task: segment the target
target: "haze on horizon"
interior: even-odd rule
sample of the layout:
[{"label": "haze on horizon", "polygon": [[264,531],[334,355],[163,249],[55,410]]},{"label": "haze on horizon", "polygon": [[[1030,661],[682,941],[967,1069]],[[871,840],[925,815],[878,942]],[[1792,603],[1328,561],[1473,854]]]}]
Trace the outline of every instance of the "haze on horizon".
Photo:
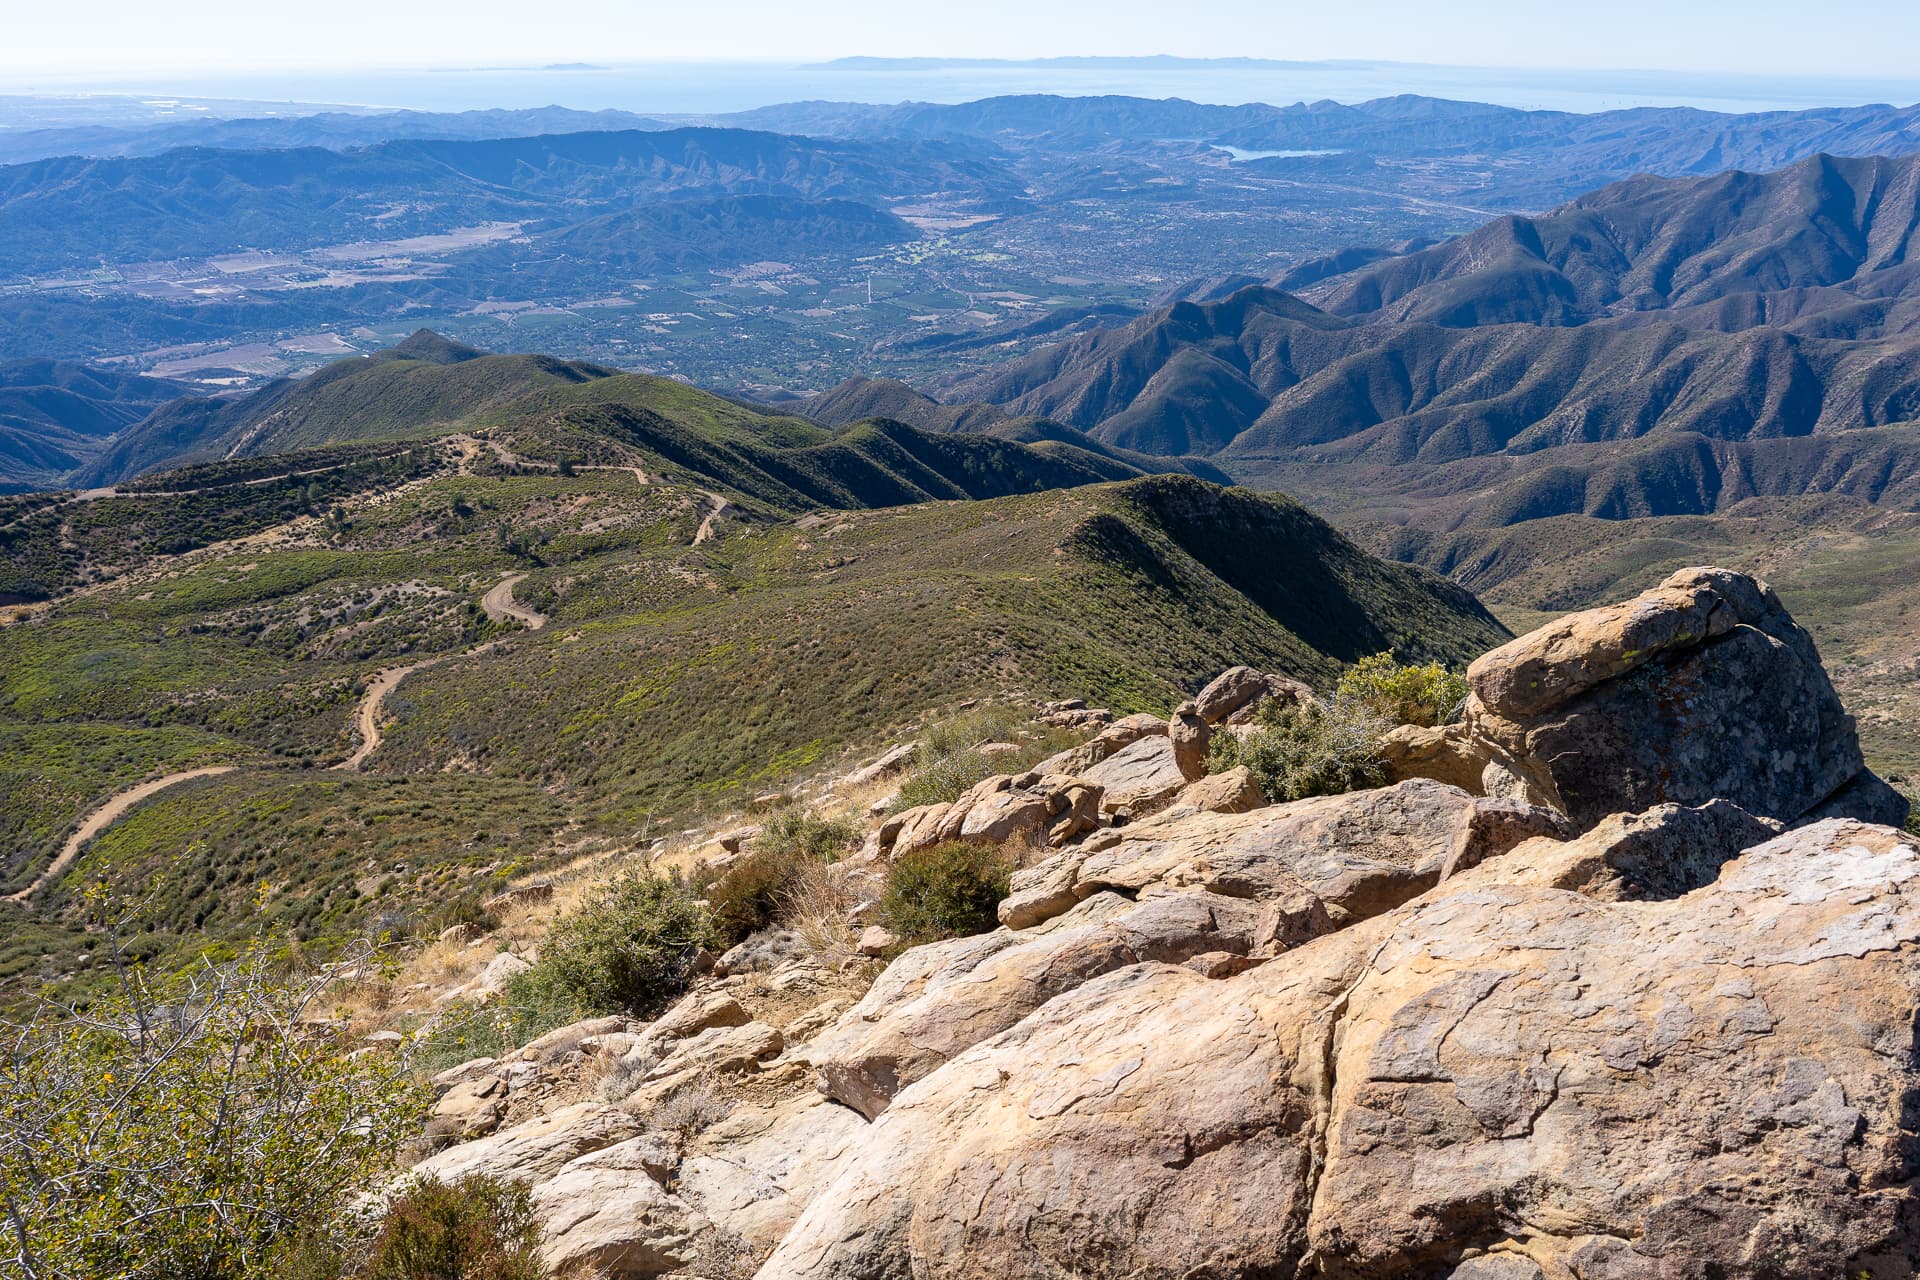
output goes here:
[{"label": "haze on horizon", "polygon": [[1425,0],[1357,0],[1337,7],[1291,0],[1214,0],[1197,16],[1159,0],[979,0],[959,6],[900,6],[893,0],[845,0],[802,6],[782,0],[737,0],[721,8],[615,0],[553,0],[532,9],[521,0],[426,0],[400,7],[383,0],[337,0],[321,9],[261,6],[253,0],[189,0],[186,6],[158,6],[147,0],[76,0],[64,6],[25,6],[9,16],[0,72],[15,78],[307,68],[443,67],[570,62],[812,60],[854,55],[1017,59],[1074,55],[1366,59],[1475,67],[1650,69],[1726,74],[1844,77],[1907,76],[1920,38],[1920,7],[1907,0],[1848,0],[1815,16],[1794,0],[1621,0],[1601,10],[1547,10],[1531,0],[1462,0],[1442,7]]}]

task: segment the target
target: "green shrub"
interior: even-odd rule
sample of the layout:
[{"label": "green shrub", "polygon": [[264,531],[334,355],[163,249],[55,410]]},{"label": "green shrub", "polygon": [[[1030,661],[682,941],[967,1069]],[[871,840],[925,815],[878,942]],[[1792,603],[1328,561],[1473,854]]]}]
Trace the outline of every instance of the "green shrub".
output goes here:
[{"label": "green shrub", "polygon": [[1459,720],[1469,689],[1464,675],[1450,671],[1437,662],[1414,666],[1400,665],[1387,652],[1364,657],[1341,676],[1335,688],[1335,699],[1359,703],[1389,721],[1391,725],[1408,724],[1432,727]]},{"label": "green shrub", "polygon": [[782,855],[786,857],[835,861],[861,840],[862,831],[851,819],[826,817],[811,809],[788,808],[769,817],[753,841],[754,851]]},{"label": "green shrub", "polygon": [[951,803],[973,786],[999,771],[992,758],[971,750],[930,759],[902,782],[895,805],[896,811],[932,804]]},{"label": "green shrub", "polygon": [[997,927],[997,906],[1008,894],[1013,866],[998,847],[950,841],[904,854],[893,862],[882,902],[882,915],[887,928],[907,945],[988,932]]},{"label": "green shrub", "polygon": [[806,808],[781,810],[766,821],[745,857],[735,862],[707,891],[708,905],[720,946],[731,946],[783,919],[801,880],[809,869],[838,861],[860,838],[860,830],[850,819],[826,817]]},{"label": "green shrub", "polygon": [[793,860],[774,853],[754,850],[733,864],[707,891],[707,901],[718,946],[730,947],[775,922],[785,898],[796,882],[799,868]]},{"label": "green shrub", "polygon": [[1275,700],[1263,705],[1253,732],[1242,738],[1230,733],[1215,734],[1208,762],[1209,771],[1219,773],[1244,764],[1271,803],[1282,803],[1312,796],[1338,794],[1383,785],[1387,775],[1378,748],[1379,739],[1392,725],[1369,704],[1336,695],[1332,703],[1283,704]]},{"label": "green shrub", "polygon": [[544,1274],[538,1258],[541,1231],[526,1184],[476,1175],[448,1184],[430,1178],[411,1187],[391,1204],[372,1247],[364,1280],[541,1280]]},{"label": "green shrub", "polygon": [[321,1241],[344,1240],[352,1201],[388,1175],[398,1145],[419,1131],[425,1100],[396,1057],[351,1053],[357,1046],[310,1027],[333,973],[288,980],[276,976],[262,946],[230,964],[205,963],[174,980],[122,968],[120,988],[78,1013],[44,1002],[20,1017],[0,1019],[0,1182],[7,1208],[6,1255],[23,1276],[127,1280],[257,1280],[312,1272],[311,1266],[286,1266],[296,1252],[312,1260]]},{"label": "green shrub", "polygon": [[649,1014],[686,989],[697,952],[716,941],[711,918],[682,885],[645,870],[626,874],[603,887],[597,895],[554,925],[542,949],[538,968],[546,970],[587,1012]]}]

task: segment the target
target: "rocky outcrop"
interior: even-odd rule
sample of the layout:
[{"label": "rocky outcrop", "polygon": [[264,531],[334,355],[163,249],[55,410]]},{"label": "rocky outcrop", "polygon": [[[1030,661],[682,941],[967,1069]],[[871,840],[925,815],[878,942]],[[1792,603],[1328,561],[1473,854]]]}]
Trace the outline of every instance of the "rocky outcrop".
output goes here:
[{"label": "rocky outcrop", "polygon": [[[846,1170],[811,1204],[759,1274],[762,1280],[934,1280],[985,1275],[1516,1277],[1905,1275],[1920,1252],[1920,1222],[1910,1199],[1916,1107],[1914,946],[1920,942],[1920,848],[1889,829],[1828,820],[1767,841],[1727,863],[1713,883],[1678,898],[1608,901],[1562,888],[1504,883],[1505,859],[1492,859],[1418,900],[1222,981],[1174,965],[1130,965],[1068,992],[895,1097]],[[1595,851],[1534,841],[1534,872],[1554,876],[1550,846],[1581,862]]]},{"label": "rocky outcrop", "polygon": [[1183,788],[1173,801],[1171,809],[1197,809],[1221,813],[1242,813],[1265,806],[1268,802],[1255,778],[1246,766],[1238,766],[1220,773],[1207,775]]},{"label": "rocky outcrop", "polygon": [[1085,783],[1099,787],[1101,792],[1100,809],[1109,815],[1122,812],[1137,815],[1163,806],[1191,780],[1182,770],[1177,746],[1165,733],[1166,723],[1161,722],[1161,733],[1145,736],[1089,768],[1080,777]]},{"label": "rocky outcrop", "polygon": [[1562,620],[1476,662],[1464,724],[1388,736],[1389,787],[1269,807],[1247,769],[1200,776],[1208,745],[1273,698],[1311,695],[1248,667],[1226,672],[1167,720],[1129,716],[1032,772],[990,778],[955,801],[887,818],[849,873],[870,900],[889,856],[951,838],[1028,847],[995,932],[898,951],[863,903],[848,913],[844,975],[866,971],[856,952],[895,957],[857,1002],[811,959],[738,957],[653,1025],[600,1019],[555,1031],[502,1062],[475,1060],[440,1076],[442,1138],[477,1134],[523,1113],[519,1078],[592,1056],[602,1099],[489,1133],[421,1166],[529,1178],[548,1230],[546,1261],[561,1274],[729,1274],[762,1257],[761,1280],[935,1280],[1083,1276],[1223,1280],[1584,1280],[1908,1276],[1920,1271],[1920,846],[1889,826],[1905,808],[1870,772],[1809,640],[1759,582],[1714,570],[1688,570],[1628,604]]},{"label": "rocky outcrop", "polygon": [[1000,907],[1001,922],[1016,929],[1037,924],[1104,890],[1133,895],[1175,891],[1203,891],[1274,906],[1302,920],[1321,919],[1321,931],[1389,909],[1437,883],[1450,857],[1476,860],[1490,852],[1484,841],[1506,839],[1502,849],[1533,833],[1473,824],[1476,808],[1492,804],[1440,783],[1417,779],[1388,788],[1306,800],[1239,813],[1194,812],[1181,806],[1142,822],[1101,833],[1013,877],[1012,892]]},{"label": "rocky outcrop", "polygon": [[571,1161],[550,1179],[533,1188],[532,1201],[545,1226],[540,1260],[553,1275],[591,1275],[609,1280],[642,1280],[676,1270],[694,1258],[698,1234],[689,1205],[665,1187],[666,1178],[678,1164],[678,1152],[664,1135],[647,1135],[630,1139]]},{"label": "rocky outcrop", "polygon": [[1380,739],[1379,749],[1387,780],[1396,782],[1417,778],[1427,778],[1459,787],[1471,794],[1483,794],[1485,773],[1491,758],[1484,747],[1476,746],[1466,724],[1433,727],[1401,724]]},{"label": "rocky outcrop", "polygon": [[879,1114],[901,1088],[924,1077],[959,1052],[1010,1027],[1049,1000],[1101,974],[1145,961],[1176,963],[1204,953],[1226,952],[1244,956],[1251,945],[1258,912],[1247,903],[1210,894],[1172,894],[1137,904],[1108,893],[1089,900],[1036,933],[1008,930],[915,948],[889,969],[861,1001],[813,1044],[808,1055],[818,1070],[820,1092],[871,1117]]},{"label": "rocky outcrop", "polygon": [[1166,722],[1155,716],[1142,713],[1127,716],[1109,725],[1085,743],[1047,758],[1035,766],[1034,772],[1042,775],[1080,776],[1096,765],[1146,737],[1163,736],[1166,732]]},{"label": "rocky outcrop", "polygon": [[1312,690],[1303,683],[1281,676],[1261,673],[1250,667],[1238,666],[1229,669],[1210,682],[1194,699],[1194,709],[1199,718],[1210,726],[1225,723],[1244,723],[1250,721],[1264,702],[1273,699],[1294,703],[1313,700]]},{"label": "rocky outcrop", "polygon": [[998,775],[985,779],[953,802],[914,807],[884,820],[870,833],[862,854],[869,859],[890,858],[950,841],[991,844],[1021,841],[1058,846],[1097,828],[1103,792],[1099,783],[1090,779],[1048,774],[1035,770],[1019,775]]},{"label": "rocky outcrop", "polygon": [[[1686,569],[1632,600],[1568,616],[1482,656],[1470,667],[1467,718],[1472,737],[1491,757],[1488,792],[1518,794],[1558,807],[1584,827],[1614,813],[1638,812],[1666,802],[1694,806],[1719,797],[1759,815],[1790,822],[1827,804],[1865,771],[1854,727],[1823,670],[1811,637],[1795,623],[1765,583],[1723,569]],[[1886,818],[1884,805],[1857,816]]]},{"label": "rocky outcrop", "polygon": [[810,1092],[770,1106],[744,1106],[694,1140],[675,1176],[675,1192],[730,1235],[741,1240],[756,1258],[765,1256],[789,1230],[805,1206],[837,1175],[868,1136],[869,1123],[854,1111]]},{"label": "rocky outcrop", "polygon": [[561,1168],[581,1156],[637,1135],[641,1124],[619,1108],[591,1102],[583,1102],[562,1108],[478,1140],[458,1145],[416,1164],[414,1174],[452,1182],[474,1174],[536,1183],[557,1174]]}]

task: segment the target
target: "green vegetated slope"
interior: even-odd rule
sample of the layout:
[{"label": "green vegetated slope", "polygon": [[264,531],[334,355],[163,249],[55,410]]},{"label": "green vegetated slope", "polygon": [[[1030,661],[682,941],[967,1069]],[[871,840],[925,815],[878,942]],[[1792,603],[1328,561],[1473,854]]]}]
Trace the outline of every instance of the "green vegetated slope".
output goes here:
[{"label": "green vegetated slope", "polygon": [[1226,665],[1247,661],[1327,683],[1343,663],[1382,649],[1463,661],[1504,634],[1468,595],[1433,575],[1374,560],[1296,504],[1181,477],[1157,479],[969,503],[940,503],[737,529],[730,537],[672,558],[618,557],[591,569],[538,572],[524,588],[556,621],[507,655],[486,658],[486,678],[462,664],[439,667],[408,684],[405,712],[376,767],[424,773],[459,758],[499,774],[602,792],[610,813],[636,823],[712,795],[765,785],[933,706],[986,691],[1096,698],[1119,709],[1166,709]]},{"label": "green vegetated slope", "polygon": [[[77,889],[97,874],[156,889],[155,952],[281,925],[315,945],[373,925],[421,929],[459,892],[479,893],[594,840],[622,842],[794,775],[962,698],[999,692],[1096,697],[1121,709],[1166,709],[1222,667],[1243,660],[1326,683],[1345,661],[1383,649],[1462,662],[1504,634],[1471,597],[1431,573],[1376,561],[1297,505],[1180,476],[1150,477],[1073,446],[929,433],[885,421],[837,428],[755,410],[666,380],[604,377],[577,384],[620,394],[567,399],[451,437],[351,444],[201,465],[145,480],[114,496],[32,495],[14,500],[0,552],[8,573],[48,578],[54,599],[0,630],[1,889],[25,888],[84,814],[133,782],[216,763],[237,771],[159,794],[116,824],[24,911],[1,906],[16,940],[0,978],[45,971],[76,949]],[[354,747],[354,710],[377,671],[425,662],[386,699],[387,738],[360,775],[329,770]],[[519,600],[552,616],[537,633],[485,618],[479,598],[511,572]]]}]

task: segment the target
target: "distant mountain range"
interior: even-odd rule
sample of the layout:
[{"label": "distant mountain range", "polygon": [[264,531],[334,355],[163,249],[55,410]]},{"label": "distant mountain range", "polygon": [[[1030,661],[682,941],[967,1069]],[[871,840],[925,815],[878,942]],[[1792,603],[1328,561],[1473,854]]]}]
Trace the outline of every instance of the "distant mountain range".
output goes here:
[{"label": "distant mountain range", "polygon": [[1189,140],[1259,152],[1340,151],[1359,156],[1484,157],[1501,161],[1500,171],[1482,174],[1481,189],[1495,199],[1548,203],[1608,180],[1642,173],[1671,176],[1778,168],[1815,154],[1850,155],[1897,154],[1920,149],[1920,108],[1879,105],[1740,114],[1717,113],[1693,108],[1642,108],[1586,114],[1513,108],[1408,95],[1350,104],[1334,102],[1231,106],[1114,96],[1023,95],[991,98],[960,104],[907,103],[891,106],[818,102],[787,104],[736,114],[729,122],[757,128],[851,138],[978,139],[1009,147],[1112,148],[1153,141]]},{"label": "distant mountain range", "polygon": [[0,492],[56,486],[103,451],[112,437],[188,390],[182,384],[59,361],[21,359],[0,361]]},{"label": "distant mountain range", "polygon": [[410,111],[372,112],[333,112],[236,119],[203,117],[127,126],[95,125],[0,130],[0,165],[71,155],[111,158],[150,156],[185,147],[249,150],[312,147],[343,149],[402,139],[491,139],[577,132],[664,129],[672,126],[659,119],[621,111],[583,111],[552,106],[525,110],[491,110],[445,113]]},{"label": "distant mountain range", "polygon": [[1018,199],[1022,187],[972,144],[825,142],[744,130],[691,128],[651,132],[597,132],[485,141],[400,141],[340,152],[311,147],[276,151],[179,150],[137,159],[60,159],[0,168],[0,277],[96,267],[103,260],[142,261],[429,234],[487,221],[575,222],[697,189],[705,195],[768,195],[804,199],[894,200],[955,187],[1000,199]]},{"label": "distant mountain range", "polygon": [[1920,158],[1845,160],[1819,156],[1774,174],[1630,180],[1538,218],[1508,218],[1441,245],[1393,255],[1347,255],[1314,282],[1319,305],[1264,284],[1214,302],[1176,302],[1121,327],[1086,332],[943,388],[940,403],[893,384],[853,381],[807,406],[828,422],[874,411],[940,430],[977,430],[1012,416],[1058,421],[1118,449],[1208,457],[1233,475],[1369,518],[1494,525],[1567,513],[1618,517],[1709,512],[1757,494],[1849,492],[1871,501],[1915,502],[1920,466],[1912,422],[1920,419],[1920,282],[1908,260],[1920,221]]}]

